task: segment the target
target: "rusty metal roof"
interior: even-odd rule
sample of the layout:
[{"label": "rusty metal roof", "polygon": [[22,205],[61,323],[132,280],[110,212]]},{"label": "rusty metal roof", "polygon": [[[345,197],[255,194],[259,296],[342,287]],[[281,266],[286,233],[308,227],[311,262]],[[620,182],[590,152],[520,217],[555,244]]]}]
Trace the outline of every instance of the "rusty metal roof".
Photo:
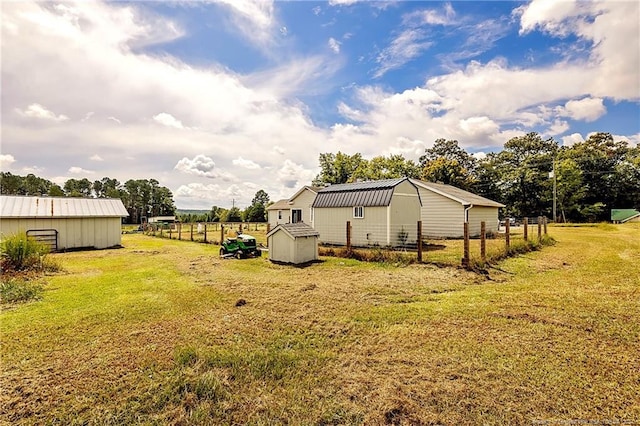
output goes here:
[{"label": "rusty metal roof", "polygon": [[43,197],[27,196],[0,196],[0,218],[60,218],[83,217],[123,217],[128,216],[128,212],[120,199]]},{"label": "rusty metal roof", "polygon": [[383,206],[387,206],[390,204],[395,187],[408,178],[398,178],[375,181],[358,182],[343,184],[332,185],[319,190],[313,203],[312,207],[316,208],[333,207],[347,207],[360,206],[364,207]]}]

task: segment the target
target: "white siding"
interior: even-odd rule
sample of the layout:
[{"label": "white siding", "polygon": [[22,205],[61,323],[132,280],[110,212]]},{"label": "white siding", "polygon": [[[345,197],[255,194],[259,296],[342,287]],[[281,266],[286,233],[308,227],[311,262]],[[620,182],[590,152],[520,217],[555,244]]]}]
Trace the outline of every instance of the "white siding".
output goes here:
[{"label": "white siding", "polygon": [[[302,222],[303,222],[313,227],[312,216],[312,210],[311,206],[315,198],[316,194],[312,191],[306,188],[303,192],[294,199],[291,200],[290,209],[300,209],[302,212]],[[284,223],[290,223],[290,219],[289,221]]]},{"label": "white siding", "polygon": [[463,236],[464,208],[460,203],[426,189],[420,188],[420,196],[422,201],[421,216],[424,237],[429,238],[458,238]]},{"label": "white siding", "polygon": [[275,228],[279,224],[283,224],[290,223],[290,210],[268,210],[268,222],[271,229]]},{"label": "white siding", "polygon": [[479,236],[481,229],[481,222],[485,220],[486,226],[486,233],[497,233],[498,229],[498,207],[486,207],[478,206],[476,207],[472,207],[469,211],[469,232],[471,236]]},{"label": "white siding", "polygon": [[7,236],[20,232],[32,230],[54,229],[58,231],[58,250],[81,248],[106,248],[121,245],[121,217],[103,218],[97,218],[69,218],[29,219],[8,218],[0,220],[0,235]]},{"label": "white siding", "polygon": [[387,227],[387,207],[364,207],[364,218],[353,218],[353,207],[345,207],[343,208],[316,208],[314,212],[314,229],[320,233],[319,240],[324,243],[342,245],[346,245],[346,222],[350,220],[352,229],[351,236],[351,245],[358,246],[379,245],[384,246],[388,244],[387,240],[388,236]]},{"label": "white siding", "polygon": [[294,239],[284,231],[276,231],[268,238],[269,250],[269,259],[273,261],[297,264],[309,262],[318,259],[317,237],[299,237]]},{"label": "white siding", "polygon": [[420,211],[421,207],[420,202],[416,188],[408,180],[400,184],[395,188],[389,208],[389,244],[396,245],[398,241],[399,232],[406,232],[407,236],[405,243],[414,245],[417,241],[417,223],[420,219]]}]

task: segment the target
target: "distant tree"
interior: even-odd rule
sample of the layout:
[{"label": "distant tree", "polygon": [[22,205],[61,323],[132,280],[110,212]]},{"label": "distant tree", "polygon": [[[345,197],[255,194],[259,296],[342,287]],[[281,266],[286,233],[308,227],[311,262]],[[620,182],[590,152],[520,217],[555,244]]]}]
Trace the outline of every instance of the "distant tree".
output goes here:
[{"label": "distant tree", "polygon": [[415,178],[419,177],[419,168],[416,163],[411,160],[407,160],[401,155],[390,155],[389,157],[381,156],[374,157],[370,160],[362,160],[359,164],[358,168],[354,171],[348,181],[351,182],[359,180],[375,180],[399,178],[404,177]]},{"label": "distant tree", "polygon": [[211,223],[212,222],[220,222],[222,217],[226,214],[226,209],[216,206],[212,206],[211,210],[209,214]]},{"label": "distant tree", "polygon": [[563,221],[572,220],[581,220],[581,202],[585,194],[585,190],[583,180],[582,173],[577,164],[573,159],[568,158],[557,162],[555,167],[557,192],[557,204]]},{"label": "distant tree", "polygon": [[82,197],[87,198],[91,197],[92,193],[92,183],[86,178],[79,180],[73,178],[66,181],[64,185],[64,191],[66,196],[71,197]]},{"label": "distant tree", "polygon": [[321,153],[319,156],[320,174],[317,175],[313,181],[314,186],[321,186],[329,184],[339,184],[348,182],[354,173],[361,165],[364,161],[360,153],[350,155],[339,152],[337,154],[329,153]]},{"label": "distant tree", "polygon": [[228,210],[223,218],[222,222],[242,222],[242,213],[238,207],[232,207],[232,208]]},{"label": "distant tree", "polygon": [[62,197],[65,195],[63,190],[59,185],[55,184],[51,186],[49,190],[48,195],[54,197]]},{"label": "distant tree", "polygon": [[257,191],[254,197],[251,202],[251,205],[260,204],[264,206],[267,206],[270,200],[269,196],[264,190],[260,189],[261,190]]},{"label": "distant tree", "polygon": [[554,157],[559,148],[553,139],[543,140],[538,133],[530,133],[523,136],[512,138],[504,145],[504,149],[493,158],[493,164],[496,168],[499,176],[499,187],[503,194],[503,200],[507,206],[508,214],[520,217],[525,216],[550,216],[552,211],[552,181],[548,176],[552,170]]},{"label": "distant tree", "polygon": [[459,142],[456,140],[447,140],[440,138],[435,141],[433,147],[425,150],[425,154],[421,156],[419,160],[420,166],[423,170],[428,164],[428,163],[439,159],[443,159],[456,162],[461,168],[472,174],[477,164],[476,158],[471,155],[459,146]]},{"label": "distant tree", "polygon": [[23,183],[23,178],[20,176],[11,174],[10,172],[0,172],[0,193],[4,195],[25,195],[25,191]]},{"label": "distant tree", "polygon": [[467,153],[464,149],[460,147],[457,140],[436,139],[433,147],[425,150],[425,154],[420,157],[421,179],[427,181],[444,183],[467,190],[471,190],[477,180],[476,176],[476,172],[478,165],[476,158]]}]

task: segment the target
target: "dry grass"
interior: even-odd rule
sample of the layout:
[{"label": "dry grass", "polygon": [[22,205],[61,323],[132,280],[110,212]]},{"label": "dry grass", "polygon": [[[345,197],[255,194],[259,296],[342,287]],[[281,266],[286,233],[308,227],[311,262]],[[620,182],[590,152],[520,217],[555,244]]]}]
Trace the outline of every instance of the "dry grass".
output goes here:
[{"label": "dry grass", "polygon": [[2,362],[0,418],[15,424],[63,423],[130,424],[534,424],[572,421],[639,422],[640,351],[639,347],[640,227],[616,226],[611,229],[595,227],[552,229],[557,245],[502,262],[486,276],[459,269],[422,265],[400,267],[333,258],[302,268],[270,264],[266,259],[223,260],[216,256],[217,246],[148,238],[140,235],[124,235],[122,250],[55,255],[67,273],[51,277],[42,300],[2,313]]}]

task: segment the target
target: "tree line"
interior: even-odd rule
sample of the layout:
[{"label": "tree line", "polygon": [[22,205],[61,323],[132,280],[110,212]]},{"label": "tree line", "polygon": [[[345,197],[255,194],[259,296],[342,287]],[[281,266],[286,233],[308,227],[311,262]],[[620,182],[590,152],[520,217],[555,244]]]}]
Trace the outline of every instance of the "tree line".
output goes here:
[{"label": "tree line", "polygon": [[250,205],[243,210],[235,206],[229,209],[221,208],[223,207],[213,206],[210,211],[194,213],[190,212],[186,212],[178,214],[178,218],[182,223],[207,222],[267,222],[267,207],[271,204],[269,195],[262,189],[257,191],[252,200]]},{"label": "tree line", "polygon": [[488,153],[485,158],[478,159],[461,148],[457,140],[437,139],[432,148],[428,148],[417,162],[405,159],[402,155],[380,156],[366,161],[361,154],[323,153],[319,156],[320,172],[312,183],[317,186],[354,182],[360,180],[374,180],[404,177],[418,178],[427,181],[448,184],[505,204],[504,215],[514,217],[553,216],[554,192],[557,221],[595,221],[608,220],[611,208],[640,208],[640,147],[632,147],[623,141],[615,141],[610,133],[594,133],[585,141],[569,146],[559,146],[552,138],[544,139],[536,132],[509,139],[500,152]]},{"label": "tree line", "polygon": [[0,172],[0,193],[7,195],[41,196],[45,195],[58,197],[109,198],[120,198],[129,214],[126,221],[130,223],[140,223],[143,217],[174,215],[176,209],[172,193],[168,188],[159,185],[158,181],[154,179],[140,179],[136,180],[130,179],[123,184],[117,180],[106,177],[92,182],[86,178],[80,179],[68,179],[62,187],[50,181],[31,174],[24,176],[14,175],[8,172]]}]

